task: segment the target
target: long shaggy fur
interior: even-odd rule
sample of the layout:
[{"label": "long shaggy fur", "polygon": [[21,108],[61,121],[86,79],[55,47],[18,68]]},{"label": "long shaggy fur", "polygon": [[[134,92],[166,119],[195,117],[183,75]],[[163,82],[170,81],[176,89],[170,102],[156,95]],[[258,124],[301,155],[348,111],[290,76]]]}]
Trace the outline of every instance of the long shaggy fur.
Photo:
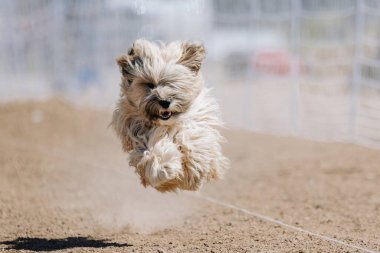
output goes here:
[{"label": "long shaggy fur", "polygon": [[223,139],[216,128],[222,125],[219,116],[219,107],[215,100],[204,86],[204,82],[200,72],[201,64],[205,54],[204,46],[199,43],[175,42],[168,44],[157,44],[144,40],[137,40],[126,55],[119,56],[118,61],[122,75],[121,94],[111,123],[122,142],[123,149],[130,154],[130,165],[136,168],[136,172],[140,175],[141,181],[144,186],[151,186],[162,192],[180,190],[198,190],[204,181],[220,178],[228,165],[228,160],[222,155],[220,143]]}]

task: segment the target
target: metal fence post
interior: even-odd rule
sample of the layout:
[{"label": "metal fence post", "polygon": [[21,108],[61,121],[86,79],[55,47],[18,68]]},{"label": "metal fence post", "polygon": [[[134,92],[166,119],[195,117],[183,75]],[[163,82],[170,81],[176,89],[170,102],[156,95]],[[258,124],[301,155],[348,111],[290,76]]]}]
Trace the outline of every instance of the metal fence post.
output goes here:
[{"label": "metal fence post", "polygon": [[291,78],[292,84],[290,112],[290,122],[293,135],[299,135],[300,130],[299,129],[299,110],[300,88],[300,66],[299,62],[300,34],[300,18],[301,4],[300,0],[291,0],[291,31],[290,38],[291,50],[293,54],[297,60],[293,60],[291,64]]},{"label": "metal fence post", "polygon": [[364,22],[363,15],[363,0],[357,0],[356,3],[355,31],[354,51],[353,64],[352,80],[351,109],[351,118],[350,122],[351,126],[351,137],[353,142],[355,142],[357,138],[358,132],[357,134],[358,128],[357,130],[359,112],[360,108],[360,91],[362,78],[361,77],[361,66],[362,48],[362,44],[363,20]]}]

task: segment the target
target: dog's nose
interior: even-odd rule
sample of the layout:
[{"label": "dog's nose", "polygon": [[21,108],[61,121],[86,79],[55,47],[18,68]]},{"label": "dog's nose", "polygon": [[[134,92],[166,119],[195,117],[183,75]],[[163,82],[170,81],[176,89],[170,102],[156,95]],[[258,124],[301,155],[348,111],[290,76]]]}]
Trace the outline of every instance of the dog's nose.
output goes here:
[{"label": "dog's nose", "polygon": [[163,108],[167,109],[170,105],[170,101],[164,100],[160,100],[159,103]]}]

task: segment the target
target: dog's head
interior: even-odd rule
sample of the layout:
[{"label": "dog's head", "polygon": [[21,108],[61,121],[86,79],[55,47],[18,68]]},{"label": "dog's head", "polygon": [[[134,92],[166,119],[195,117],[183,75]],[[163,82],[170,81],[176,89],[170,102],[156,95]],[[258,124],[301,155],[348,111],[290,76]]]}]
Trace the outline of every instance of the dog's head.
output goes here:
[{"label": "dog's head", "polygon": [[166,45],[154,43],[141,39],[134,42],[126,55],[120,56],[117,60],[122,76],[122,83],[121,85],[123,97],[128,100],[128,103],[137,109],[139,113],[148,120],[161,125],[169,125],[174,123],[180,114],[186,112],[189,108],[202,89],[203,83],[200,72],[201,64],[205,56],[205,48],[201,43],[175,42]]}]

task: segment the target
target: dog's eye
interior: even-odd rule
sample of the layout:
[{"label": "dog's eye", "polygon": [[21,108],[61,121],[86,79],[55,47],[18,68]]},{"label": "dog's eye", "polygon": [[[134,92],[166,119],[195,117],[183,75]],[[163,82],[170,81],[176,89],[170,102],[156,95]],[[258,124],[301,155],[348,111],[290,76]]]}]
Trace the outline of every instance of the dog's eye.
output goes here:
[{"label": "dog's eye", "polygon": [[146,84],[149,89],[152,89],[156,86],[152,83],[148,83]]}]

